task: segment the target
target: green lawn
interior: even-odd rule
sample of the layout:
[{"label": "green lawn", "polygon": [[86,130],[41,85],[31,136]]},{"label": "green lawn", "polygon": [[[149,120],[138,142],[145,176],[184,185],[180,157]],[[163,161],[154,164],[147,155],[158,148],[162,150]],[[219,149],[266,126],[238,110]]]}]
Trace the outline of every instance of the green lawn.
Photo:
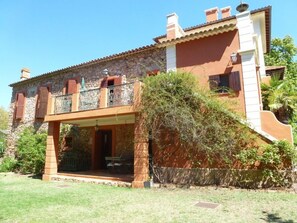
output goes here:
[{"label": "green lawn", "polygon": [[[210,188],[182,189],[137,189],[121,188],[89,184],[54,182],[44,182],[39,179],[33,179],[29,177],[10,174],[0,174],[0,222],[142,222],[236,222],[297,222],[297,194],[285,192],[275,192],[221,189]],[[195,204],[200,201],[219,203],[221,205],[215,209],[208,209],[195,206]]]}]

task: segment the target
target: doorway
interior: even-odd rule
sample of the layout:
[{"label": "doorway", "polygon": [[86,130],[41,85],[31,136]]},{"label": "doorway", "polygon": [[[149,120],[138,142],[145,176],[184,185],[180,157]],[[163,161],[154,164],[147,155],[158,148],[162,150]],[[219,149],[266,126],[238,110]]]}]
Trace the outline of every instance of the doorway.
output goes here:
[{"label": "doorway", "polygon": [[95,169],[107,169],[106,160],[105,162],[105,157],[109,157],[112,156],[112,130],[100,130],[96,132],[96,140],[95,157],[95,161],[94,165]]}]

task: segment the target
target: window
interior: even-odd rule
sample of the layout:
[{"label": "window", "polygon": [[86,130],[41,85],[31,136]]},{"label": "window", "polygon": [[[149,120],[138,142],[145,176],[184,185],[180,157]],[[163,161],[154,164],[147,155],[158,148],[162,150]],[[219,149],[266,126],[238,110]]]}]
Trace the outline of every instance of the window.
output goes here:
[{"label": "window", "polygon": [[210,89],[218,93],[226,93],[231,89],[236,92],[241,90],[240,75],[238,71],[234,72],[232,72],[228,74],[224,74],[218,75],[209,76],[209,81]]},{"label": "window", "polygon": [[47,87],[40,87],[38,92],[38,96],[36,106],[36,118],[44,118],[47,113],[47,109],[49,93],[49,88]]},{"label": "window", "polygon": [[115,77],[107,80],[108,98],[108,106],[118,105],[120,103],[121,99],[122,86],[118,86],[121,85],[122,85],[122,78],[120,75],[119,77]]},{"label": "window", "polygon": [[23,93],[17,93],[16,97],[15,108],[15,113],[14,118],[17,120],[21,120],[23,118],[25,105],[25,94]]}]

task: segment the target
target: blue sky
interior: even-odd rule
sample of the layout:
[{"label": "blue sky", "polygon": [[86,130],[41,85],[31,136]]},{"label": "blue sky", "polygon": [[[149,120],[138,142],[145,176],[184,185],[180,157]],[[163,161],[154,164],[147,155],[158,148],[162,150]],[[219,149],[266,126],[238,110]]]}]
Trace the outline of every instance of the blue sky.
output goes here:
[{"label": "blue sky", "polygon": [[[217,6],[221,8],[227,6],[232,6],[232,14],[236,13],[235,9],[240,0],[162,0],[112,0],[106,1],[98,0],[0,0],[0,106],[8,108],[11,97],[11,89],[8,85],[19,80],[21,68],[28,67],[31,71],[31,76],[36,76],[44,73],[123,51],[154,43],[152,38],[164,34],[166,30],[166,15],[173,12],[178,13],[180,25],[184,28],[199,24],[205,23],[205,17],[204,10]],[[297,0],[246,0],[249,4],[251,9],[257,9],[268,5],[272,5],[272,38],[290,35],[297,41],[297,33],[296,24],[297,17],[296,12]]]}]

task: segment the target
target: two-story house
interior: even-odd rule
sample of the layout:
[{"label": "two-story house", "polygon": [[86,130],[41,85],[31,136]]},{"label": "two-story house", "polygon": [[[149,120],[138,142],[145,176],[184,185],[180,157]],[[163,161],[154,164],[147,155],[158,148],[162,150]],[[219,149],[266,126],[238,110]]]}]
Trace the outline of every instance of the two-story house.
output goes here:
[{"label": "two-story house", "polygon": [[134,173],[132,187],[143,187],[143,182],[147,179],[149,170],[148,151],[148,139],[142,137],[142,125],[134,105],[141,100],[141,83],[137,80],[148,75],[171,70],[185,70],[197,76],[201,84],[211,88],[220,86],[231,88],[236,95],[229,99],[227,93],[219,96],[237,102],[236,110],[242,114],[253,129],[268,140],[286,139],[292,143],[292,132],[291,127],[278,122],[273,113],[262,110],[260,82],[262,78],[266,77],[264,54],[269,52],[271,35],[271,6],[249,11],[243,11],[235,15],[231,15],[231,7],[206,9],[206,23],[184,29],[178,24],[178,16],[174,13],[167,16],[167,31],[165,35],[154,38],[154,43],[149,45],[75,65],[30,78],[30,69],[22,69],[21,80],[10,85],[13,89],[10,110],[10,146],[14,148],[17,137],[25,126],[32,126],[36,129],[48,129],[45,170],[43,180],[50,180],[58,175],[60,124],[71,124],[85,130],[88,141],[88,149],[91,155],[90,170],[98,170],[106,168],[106,158],[111,157],[132,156]]}]

